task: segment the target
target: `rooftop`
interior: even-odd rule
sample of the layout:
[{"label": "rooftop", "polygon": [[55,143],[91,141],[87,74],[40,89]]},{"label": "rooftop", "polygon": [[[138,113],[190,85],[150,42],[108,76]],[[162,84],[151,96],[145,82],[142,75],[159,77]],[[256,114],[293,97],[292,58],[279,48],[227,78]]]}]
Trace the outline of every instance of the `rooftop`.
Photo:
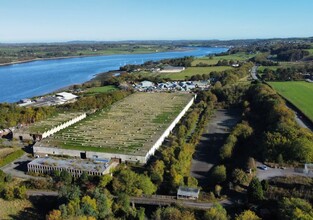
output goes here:
[{"label": "rooftop", "polygon": [[195,197],[198,197],[199,195],[200,190],[196,188],[187,187],[183,186],[180,186],[177,193],[178,196]]},{"label": "rooftop", "polygon": [[91,115],[84,120],[77,123],[61,131],[50,137],[38,142],[39,146],[48,147],[54,147],[75,150],[79,150],[112,153],[120,153],[130,155],[144,156],[163,133],[165,130],[191,100],[193,96],[192,94],[158,93],[135,93],[119,101],[108,108]]},{"label": "rooftop", "polygon": [[56,95],[57,97],[61,97],[63,99],[67,101],[70,100],[77,98],[78,96],[71,94],[73,93],[64,92],[60,92],[62,93],[57,93]]},{"label": "rooftop", "polygon": [[56,115],[46,119],[39,122],[34,123],[30,125],[22,127],[16,130],[17,133],[22,133],[37,134],[41,134],[61,124],[66,122],[83,114],[83,112],[69,112],[65,113],[61,113],[57,114]]}]

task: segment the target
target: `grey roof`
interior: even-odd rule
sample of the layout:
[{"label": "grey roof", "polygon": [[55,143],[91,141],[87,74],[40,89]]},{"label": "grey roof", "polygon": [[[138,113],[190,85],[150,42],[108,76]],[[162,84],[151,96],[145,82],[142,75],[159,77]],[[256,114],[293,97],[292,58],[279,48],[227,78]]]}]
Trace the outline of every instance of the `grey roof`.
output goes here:
[{"label": "grey roof", "polygon": [[28,164],[37,165],[38,165],[54,167],[58,167],[66,169],[76,169],[84,171],[92,171],[99,172],[103,173],[107,168],[109,164],[106,162],[110,160],[103,160],[103,162],[99,160],[97,160],[98,163],[92,160],[72,159],[62,159],[47,157],[43,158],[39,158],[35,159]]},{"label": "grey roof", "polygon": [[200,190],[196,188],[187,187],[183,186],[180,186],[177,193],[177,196],[181,196],[194,197],[198,198]]}]

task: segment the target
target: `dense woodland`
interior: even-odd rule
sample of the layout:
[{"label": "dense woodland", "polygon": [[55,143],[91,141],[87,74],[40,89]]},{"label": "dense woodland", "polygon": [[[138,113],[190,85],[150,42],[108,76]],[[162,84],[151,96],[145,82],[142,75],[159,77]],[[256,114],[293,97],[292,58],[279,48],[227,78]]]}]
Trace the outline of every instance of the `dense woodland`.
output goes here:
[{"label": "dense woodland", "polygon": [[311,78],[313,74],[313,65],[311,64],[307,64],[305,65],[299,65],[291,67],[285,68],[278,68],[275,70],[269,69],[271,68],[266,68],[262,71],[260,72],[262,75],[262,79],[268,81],[288,81],[303,80],[307,78]]},{"label": "dense woodland", "polygon": [[[243,96],[240,98],[243,108],[243,121],[235,127],[227,139],[225,144],[221,150],[221,158],[225,160],[231,158],[254,157],[264,161],[278,162],[301,163],[309,162],[313,160],[313,150],[311,144],[313,140],[313,136],[311,132],[298,126],[294,119],[294,113],[286,107],[284,100],[272,89],[266,85],[261,84],[257,84],[251,86],[242,93],[236,96]],[[224,100],[231,104],[228,100]]]}]

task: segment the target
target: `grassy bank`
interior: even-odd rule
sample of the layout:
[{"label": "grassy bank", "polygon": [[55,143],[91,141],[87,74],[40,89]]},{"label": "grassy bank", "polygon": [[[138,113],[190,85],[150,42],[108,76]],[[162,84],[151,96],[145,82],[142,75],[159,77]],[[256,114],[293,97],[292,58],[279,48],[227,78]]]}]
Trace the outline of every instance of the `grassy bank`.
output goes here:
[{"label": "grassy bank", "polygon": [[269,82],[269,83],[275,90],[289,101],[299,109],[312,121],[313,121],[313,100],[312,96],[313,92],[313,83],[310,83],[302,81],[300,82]]},{"label": "grassy bank", "polygon": [[5,157],[0,159],[0,167],[2,167],[10,163],[20,157],[24,154],[24,151],[21,149],[19,149],[9,154]]}]

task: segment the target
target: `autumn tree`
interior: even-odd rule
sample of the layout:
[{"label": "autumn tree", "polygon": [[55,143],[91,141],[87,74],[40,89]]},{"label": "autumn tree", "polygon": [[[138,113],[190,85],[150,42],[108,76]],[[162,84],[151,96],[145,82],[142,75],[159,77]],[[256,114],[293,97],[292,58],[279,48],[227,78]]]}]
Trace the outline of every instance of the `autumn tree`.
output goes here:
[{"label": "autumn tree", "polygon": [[228,219],[227,212],[219,203],[215,203],[209,210],[205,212],[204,216],[204,220],[226,220]]},{"label": "autumn tree", "polygon": [[262,219],[258,217],[254,212],[250,210],[247,210],[243,212],[234,219],[237,220],[260,220]]},{"label": "autumn tree", "polygon": [[221,183],[225,181],[227,177],[226,174],[226,167],[223,165],[219,165],[215,167],[214,167],[211,174],[212,181],[215,183]]}]

